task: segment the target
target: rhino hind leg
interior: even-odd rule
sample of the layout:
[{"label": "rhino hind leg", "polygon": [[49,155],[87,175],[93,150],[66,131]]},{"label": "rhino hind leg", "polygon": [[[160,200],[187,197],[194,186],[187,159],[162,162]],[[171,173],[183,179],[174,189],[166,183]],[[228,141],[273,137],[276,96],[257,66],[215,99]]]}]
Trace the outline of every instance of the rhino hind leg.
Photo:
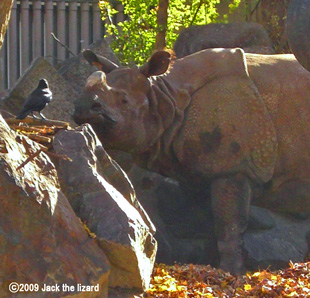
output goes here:
[{"label": "rhino hind leg", "polygon": [[246,229],[248,221],[251,196],[251,189],[249,179],[243,175],[239,174],[234,175],[234,176],[218,179],[213,182],[211,188],[212,207],[215,223],[215,229],[217,240],[218,249],[220,256],[220,268],[221,268],[234,274],[241,274],[245,272],[242,254],[242,234]]}]

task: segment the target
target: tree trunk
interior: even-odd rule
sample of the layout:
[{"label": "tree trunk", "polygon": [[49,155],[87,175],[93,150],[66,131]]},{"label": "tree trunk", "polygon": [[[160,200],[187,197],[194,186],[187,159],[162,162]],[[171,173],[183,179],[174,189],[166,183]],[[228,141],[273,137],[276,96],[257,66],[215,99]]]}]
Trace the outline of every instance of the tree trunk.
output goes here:
[{"label": "tree trunk", "polygon": [[4,38],[7,28],[10,16],[10,14],[13,3],[14,0],[1,0],[0,3],[0,49],[1,49],[3,42]]},{"label": "tree trunk", "polygon": [[286,18],[287,10],[290,0],[261,0],[262,24],[265,28],[267,32],[270,37],[275,48],[276,53],[286,53],[290,51],[289,45],[288,45],[286,33],[285,28],[285,22]]},{"label": "tree trunk", "polygon": [[163,50],[166,46],[166,36],[167,26],[168,12],[169,0],[159,0],[159,2],[157,10],[157,32],[155,46],[154,45],[155,50]]},{"label": "tree trunk", "polygon": [[310,71],[310,38],[309,34],[310,24],[310,0],[291,0],[289,5],[286,24],[286,28],[288,40],[291,48],[296,58],[303,67]]}]

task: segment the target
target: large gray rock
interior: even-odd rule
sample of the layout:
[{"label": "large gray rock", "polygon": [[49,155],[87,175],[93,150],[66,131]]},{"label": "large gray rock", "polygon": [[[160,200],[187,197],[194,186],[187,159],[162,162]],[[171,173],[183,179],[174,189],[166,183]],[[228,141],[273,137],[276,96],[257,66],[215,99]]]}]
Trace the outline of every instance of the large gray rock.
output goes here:
[{"label": "large gray rock", "polygon": [[[29,297],[34,298],[57,297],[96,298],[107,297],[109,266],[109,262],[102,251],[93,239],[89,237],[83,226],[73,211],[67,199],[60,189],[56,169],[46,154],[41,152],[27,163],[21,166],[30,156],[38,152],[40,148],[38,144],[10,129],[0,114],[0,265],[0,297]],[[10,282],[38,284],[39,290],[27,293],[18,292],[14,295],[8,291]],[[96,286],[96,291],[82,292],[77,289],[77,283],[84,285],[91,285]],[[54,285],[60,285],[59,292],[43,292],[41,287]],[[63,290],[62,285],[69,285],[74,287],[74,292]]]},{"label": "large gray rock", "polygon": [[[8,111],[16,115],[22,107],[25,100],[29,95],[38,85],[39,79],[44,78],[48,80],[50,88],[53,94],[53,100],[42,112],[47,118],[52,119],[62,120],[70,123],[73,128],[76,124],[72,119],[72,114],[74,107],[73,103],[84,88],[86,80],[90,74],[97,70],[96,67],[90,65],[83,57],[82,52],[77,56],[66,60],[55,68],[45,58],[41,57],[35,59],[6,95],[0,102],[0,108]],[[100,55],[104,56],[118,64],[119,62],[113,53],[106,41],[102,39],[91,45],[90,48]]]},{"label": "large gray rock", "polygon": [[47,118],[61,120],[69,122],[72,126],[76,126],[75,122],[72,120],[73,102],[76,100],[78,93],[74,88],[74,84],[70,83],[64,79],[46,59],[40,57],[40,58],[35,59],[26,71],[18,80],[11,89],[7,97],[0,103],[0,107],[16,115],[22,107],[26,98],[37,86],[39,82],[39,79],[44,78],[48,80],[49,86],[53,94],[53,99],[51,102],[42,112]]},{"label": "large gray rock", "polygon": [[[244,248],[247,253],[247,265],[248,269],[253,270],[257,269],[258,267],[263,268],[279,269],[287,266],[290,261],[295,262],[303,262],[309,254],[309,248],[307,238],[310,231],[310,219],[297,218],[287,214],[287,215],[275,213],[265,210],[265,215],[261,215],[262,222],[271,224],[273,221],[273,225],[269,225],[269,229],[248,229],[245,233],[244,238]],[[257,213],[257,210],[252,211],[252,213]],[[261,209],[258,213],[262,213]]]},{"label": "large gray rock", "polygon": [[238,47],[243,48],[245,52],[265,54],[272,54],[274,52],[271,46],[271,41],[263,26],[257,23],[247,22],[242,22],[238,23],[230,23],[226,24],[222,23],[214,23],[203,25],[192,26],[185,29],[181,32],[176,41],[173,48],[178,59],[204,49],[213,48],[234,48]]},{"label": "large gray rock", "polygon": [[[217,252],[211,208],[208,204],[208,194],[193,193],[184,186],[180,187],[176,181],[142,169],[134,166],[128,174],[135,188],[139,200],[156,226],[156,238],[158,242],[158,252],[156,261],[171,264],[175,262],[186,263],[203,263],[217,266],[219,261]],[[274,269],[279,269],[288,265],[289,261],[300,262],[304,261],[309,251],[308,245],[310,233],[310,219],[297,218],[289,215],[275,213],[263,208],[251,206],[249,224],[244,236],[244,243],[243,247],[246,252],[246,260],[247,269],[254,270],[270,267]]]},{"label": "large gray rock", "polygon": [[106,153],[92,129],[88,124],[71,131],[62,131],[56,134],[54,142],[54,148],[58,154],[63,154],[71,158],[72,162],[63,160],[59,161],[57,167],[61,180],[62,187],[76,212],[81,219],[86,222],[91,231],[96,234],[98,243],[111,262],[111,272],[109,282],[110,287],[135,288],[146,289],[149,284],[157,248],[157,244],[153,236],[154,227],[137,200],[133,189],[126,175]]},{"label": "large gray rock", "polygon": [[[93,72],[99,70],[94,66],[90,65],[84,58],[82,52],[78,56],[68,59],[62,63],[58,65],[58,71],[64,78],[70,82],[74,82],[73,86],[77,92],[81,92],[84,89],[86,80]],[[96,53],[102,56],[107,58],[111,61],[119,65],[120,64],[118,60],[111,49],[108,43],[103,39],[96,42],[88,47]]]},{"label": "large gray rock", "polygon": [[158,243],[158,251],[156,261],[158,263],[174,264],[175,262],[182,263],[196,263],[217,265],[218,260],[211,208],[208,208],[207,198],[198,198],[192,193],[187,196],[180,188],[178,183],[171,178],[167,178],[152,172],[133,166],[128,175],[133,184],[140,202],[147,212],[156,227],[156,232],[155,236]]}]

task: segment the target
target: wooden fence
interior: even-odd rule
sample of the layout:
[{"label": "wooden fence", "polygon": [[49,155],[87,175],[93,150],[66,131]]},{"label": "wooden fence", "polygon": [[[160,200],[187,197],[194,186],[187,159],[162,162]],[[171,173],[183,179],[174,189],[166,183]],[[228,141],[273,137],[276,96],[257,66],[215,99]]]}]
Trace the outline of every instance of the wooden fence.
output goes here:
[{"label": "wooden fence", "polygon": [[[54,66],[57,62],[64,60],[70,56],[69,51],[58,43],[51,35],[52,33],[75,54],[86,48],[90,44],[103,37],[104,33],[104,23],[101,19],[101,13],[98,4],[99,0],[15,0],[12,10],[9,26],[3,46],[0,52],[0,96],[2,90],[10,88],[27,68],[32,61],[39,56],[46,56]],[[253,10],[253,2],[257,5],[256,1],[250,0],[243,0],[240,6],[233,14],[229,16],[229,21],[256,21],[260,19],[260,6]],[[111,3],[118,12],[114,21],[117,23],[124,20],[124,15],[123,8],[120,2],[111,0]],[[219,20],[222,20],[223,16],[228,13],[228,1],[223,1],[218,4]],[[249,14],[252,10],[256,12]]]},{"label": "wooden fence", "polygon": [[71,55],[68,50],[55,40],[51,34],[52,33],[75,54],[79,53],[81,49],[86,48],[91,43],[103,37],[104,28],[98,4],[98,0],[33,0],[15,0],[12,10],[9,26],[3,46],[0,57],[2,76],[0,83],[0,91],[11,87],[14,83],[36,57],[41,56],[48,57],[51,63],[56,64],[60,60],[64,60]]}]

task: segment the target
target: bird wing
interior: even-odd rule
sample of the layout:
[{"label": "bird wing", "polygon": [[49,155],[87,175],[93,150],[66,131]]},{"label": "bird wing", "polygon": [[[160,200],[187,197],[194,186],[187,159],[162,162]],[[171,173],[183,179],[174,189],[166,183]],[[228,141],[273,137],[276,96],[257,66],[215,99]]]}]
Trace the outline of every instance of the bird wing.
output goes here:
[{"label": "bird wing", "polygon": [[37,106],[39,105],[43,105],[50,102],[52,99],[52,92],[47,88],[43,89],[37,89],[32,92],[28,97],[25,102],[24,107],[24,109],[32,109]]}]

